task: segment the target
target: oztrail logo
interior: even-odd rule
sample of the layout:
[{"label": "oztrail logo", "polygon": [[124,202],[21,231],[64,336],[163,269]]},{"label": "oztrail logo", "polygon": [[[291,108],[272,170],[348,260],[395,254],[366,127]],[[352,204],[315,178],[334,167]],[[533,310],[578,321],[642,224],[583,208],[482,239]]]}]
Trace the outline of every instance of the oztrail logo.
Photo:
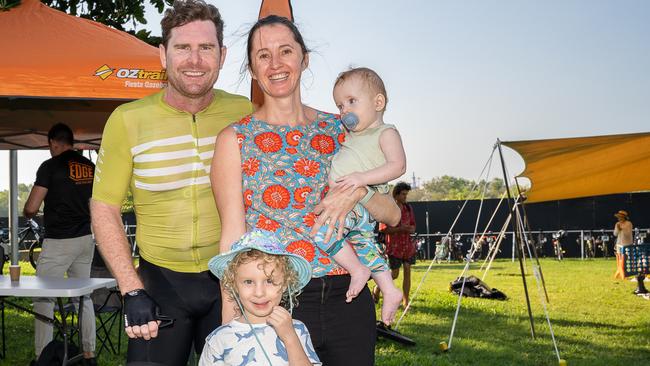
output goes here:
[{"label": "oztrail logo", "polygon": [[108,66],[109,65],[104,64],[96,70],[94,75],[104,80],[105,80],[114,73],[116,78],[124,79],[155,80],[166,80],[166,70],[150,71],[142,69],[119,68],[115,69]]}]

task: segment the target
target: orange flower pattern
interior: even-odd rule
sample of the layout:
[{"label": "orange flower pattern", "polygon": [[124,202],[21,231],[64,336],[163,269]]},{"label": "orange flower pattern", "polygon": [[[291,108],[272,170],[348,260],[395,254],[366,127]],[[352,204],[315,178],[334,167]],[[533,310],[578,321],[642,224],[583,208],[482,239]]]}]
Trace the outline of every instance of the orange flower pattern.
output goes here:
[{"label": "orange flower pattern", "polygon": [[289,244],[286,248],[287,251],[291,253],[297,254],[303,257],[309,261],[313,261],[315,254],[315,249],[313,244],[307,241],[303,240],[299,240]]},{"label": "orange flower pattern", "polygon": [[294,199],[295,201],[300,203],[304,203],[308,195],[308,194],[312,192],[312,188],[310,187],[301,187],[294,190]]},{"label": "orange flower pattern", "polygon": [[334,138],[324,135],[316,135],[311,141],[311,147],[323,154],[329,154],[333,152],[335,148]]},{"label": "orange flower pattern", "polygon": [[345,134],[340,120],[330,113],[318,112],[316,123],[291,127],[287,125],[271,125],[252,116],[247,117],[233,125],[240,148],[242,168],[243,200],[246,207],[246,221],[249,226],[274,231],[281,238],[288,251],[301,255],[311,263],[314,277],[319,277],[329,274],[342,274],[346,272],[342,269],[322,251],[317,249],[309,234],[316,219],[313,208],[321,201],[321,195],[327,186],[331,158],[341,147],[340,138]]},{"label": "orange flower pattern", "polygon": [[267,153],[273,153],[279,151],[282,147],[282,139],[277,133],[271,132],[265,132],[255,136],[254,140],[256,144],[262,152]]},{"label": "orange flower pattern", "polygon": [[290,194],[288,190],[284,187],[280,185],[272,185],[265,190],[263,194],[263,200],[266,205],[272,208],[279,209],[283,209],[287,207],[290,201]]},{"label": "orange flower pattern", "polygon": [[280,224],[277,222],[264,216],[265,215],[260,214],[257,222],[256,227],[259,228],[269,231],[273,231],[274,233],[279,227],[280,229]]},{"label": "orange flower pattern", "polygon": [[255,158],[247,158],[242,165],[242,169],[243,173],[249,176],[251,176],[255,175],[259,168],[259,160]]},{"label": "orange flower pattern", "polygon": [[298,173],[306,177],[313,177],[320,173],[320,163],[305,158],[301,158],[296,161],[293,165],[294,170]]}]

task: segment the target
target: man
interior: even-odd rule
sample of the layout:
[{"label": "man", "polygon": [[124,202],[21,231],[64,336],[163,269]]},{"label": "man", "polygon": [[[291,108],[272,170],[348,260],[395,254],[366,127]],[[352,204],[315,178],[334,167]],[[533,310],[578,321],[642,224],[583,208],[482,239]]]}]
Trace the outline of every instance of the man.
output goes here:
[{"label": "man", "polygon": [[[73,150],[73,131],[67,126],[61,123],[53,126],[48,133],[48,143],[52,158],[42,163],[37,172],[36,180],[24,207],[24,217],[31,218],[36,214],[44,200],[44,215],[45,237],[37,265],[36,276],[62,277],[66,274],[70,277],[89,278],[95,248],[91,233],[89,202],[91,196],[94,171],[94,163]],[[84,364],[96,365],[94,356],[95,344],[95,319],[92,301],[86,296],[83,302],[82,330],[83,338]],[[37,360],[43,349],[53,338],[53,326],[35,318],[35,351]],[[53,300],[44,298],[34,299],[34,311],[51,318],[53,314]]]},{"label": "man", "polygon": [[620,210],[614,215],[618,220],[615,225],[613,234],[617,238],[616,240],[615,251],[617,263],[617,268],[614,277],[615,279],[619,278],[624,280],[624,258],[623,247],[628,246],[633,244],[633,225],[629,219],[628,213],[624,210]]},{"label": "man", "polygon": [[[210,185],[209,174],[216,134],[229,124],[252,112],[252,107],[247,98],[212,89],[227,54],[223,43],[223,23],[217,8],[200,0],[175,1],[173,8],[167,10],[162,21],[162,43],[159,47],[161,62],[167,71],[168,87],[159,93],[121,106],[114,111],[106,125],[98,158],[91,210],[94,230],[100,251],[116,279],[124,296],[125,330],[129,338],[127,362],[178,365],[185,365],[193,342],[197,353],[201,353],[206,336],[221,323],[221,299],[219,282],[208,270],[208,261],[219,252],[220,222]],[[138,271],[134,268],[131,252],[123,230],[119,206],[130,188],[132,192],[137,221],[136,239],[140,256]]]}]

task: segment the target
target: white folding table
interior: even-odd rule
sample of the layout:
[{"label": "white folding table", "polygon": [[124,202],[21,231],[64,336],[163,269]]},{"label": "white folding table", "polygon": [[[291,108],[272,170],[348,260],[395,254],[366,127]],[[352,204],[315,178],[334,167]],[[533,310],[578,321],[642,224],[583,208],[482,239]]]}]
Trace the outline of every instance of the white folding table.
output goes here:
[{"label": "white folding table", "polygon": [[[76,362],[83,356],[83,352],[68,359],[68,326],[65,319],[66,315],[63,305],[63,298],[79,297],[78,324],[81,325],[83,301],[83,296],[91,294],[94,290],[102,288],[111,288],[116,286],[116,280],[111,278],[63,278],[27,276],[21,276],[19,282],[11,282],[8,275],[0,276],[0,300],[6,304],[32,314],[36,317],[53,325],[60,329],[64,339],[64,354],[63,365]],[[56,317],[50,318],[36,313],[31,309],[22,306],[6,300],[6,297],[41,297],[56,298],[58,302],[61,313],[61,322]],[[78,326],[78,334],[80,347],[82,344],[82,337],[81,326]],[[3,333],[3,352],[4,350],[4,329],[2,329]]]}]

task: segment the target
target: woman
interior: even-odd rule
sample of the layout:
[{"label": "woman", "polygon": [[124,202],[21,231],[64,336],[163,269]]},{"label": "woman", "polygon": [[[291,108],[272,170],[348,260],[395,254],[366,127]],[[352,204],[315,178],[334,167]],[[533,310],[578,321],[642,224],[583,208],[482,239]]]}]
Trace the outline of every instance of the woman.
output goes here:
[{"label": "woman", "polygon": [[[212,185],[222,224],[221,247],[222,252],[229,250],[231,244],[249,228],[259,228],[273,231],[282,239],[287,251],[303,255],[313,267],[313,277],[298,299],[299,305],[294,311],[293,316],[307,325],[319,357],[324,365],[374,365],[375,327],[374,308],[369,290],[365,288],[355,300],[348,304],[344,299],[351,278],[329,258],[315,247],[311,237],[322,224],[329,224],[328,235],[332,235],[334,227],[343,227],[346,214],[363,198],[371,195],[365,187],[354,189],[333,189],[328,192],[327,181],[330,159],[338,150],[343,137],[343,128],[337,116],[319,111],[302,104],[300,86],[301,74],[309,65],[309,54],[301,35],[293,23],[284,17],[270,16],[258,21],[249,32],[247,48],[248,69],[263,91],[264,103],[256,112],[223,130],[218,136],[211,171]],[[399,210],[389,197],[376,194],[365,205],[374,218],[394,223],[399,220]],[[233,316],[233,304],[223,303],[223,323],[228,322]]]},{"label": "woman", "polygon": [[626,246],[633,245],[634,241],[633,234],[633,225],[629,218],[627,211],[620,210],[614,215],[618,220],[615,226],[613,232],[617,239],[616,240],[615,250],[617,267],[614,276],[615,279],[625,279],[625,270],[624,266],[625,260],[624,247]]},{"label": "woman", "polygon": [[410,185],[404,182],[398,182],[393,189],[393,196],[401,212],[401,216],[400,223],[396,226],[392,227],[384,224],[380,224],[380,232],[385,233],[386,251],[389,259],[389,263],[392,273],[392,278],[396,279],[399,275],[400,266],[404,266],[402,287],[403,295],[402,304],[405,308],[409,301],[409,296],[411,284],[411,265],[415,264],[416,254],[416,246],[411,238],[411,234],[415,233],[415,218],[412,207],[406,203],[407,195],[411,189]]}]

